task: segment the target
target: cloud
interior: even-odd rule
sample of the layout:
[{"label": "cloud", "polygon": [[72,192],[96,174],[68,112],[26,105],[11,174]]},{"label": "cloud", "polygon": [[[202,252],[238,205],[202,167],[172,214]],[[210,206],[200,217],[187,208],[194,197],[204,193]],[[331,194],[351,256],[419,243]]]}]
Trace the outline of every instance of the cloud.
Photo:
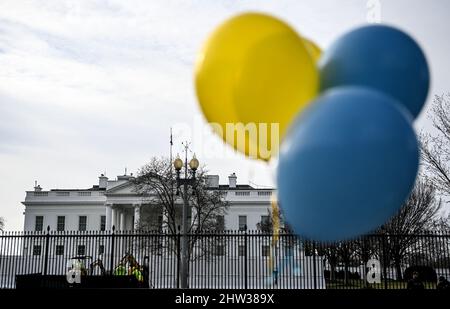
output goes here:
[{"label": "cloud", "polygon": [[[339,35],[353,27],[366,22],[366,2],[357,0],[335,1],[331,0],[279,1],[218,1],[202,0],[180,1],[171,0],[157,1],[118,0],[110,1],[22,1],[6,0],[0,2],[0,174],[11,176],[0,178],[0,214],[8,218],[8,228],[20,229],[22,222],[19,203],[36,178],[46,187],[85,187],[95,182],[97,174],[106,168],[110,176],[123,171],[124,166],[134,171],[151,156],[168,154],[169,127],[182,123],[193,125],[193,119],[201,115],[194,93],[193,70],[196,55],[207,36],[220,22],[239,12],[253,10],[269,12],[284,19],[305,36],[315,39],[322,47],[326,47]],[[383,15],[387,22],[406,27],[425,46],[434,68],[434,91],[443,91],[448,77],[448,54],[450,49],[443,35],[448,27],[448,19],[439,18],[433,21],[433,16],[445,14],[449,5],[446,0],[435,1],[430,5],[417,1],[397,1],[382,1]],[[260,164],[246,159],[240,155],[234,155],[230,158],[216,159],[199,158],[212,172],[220,174],[223,181],[232,171],[238,171],[239,181],[244,182],[248,180],[264,185],[273,183],[272,172]],[[175,140],[175,153],[180,150],[179,140]]]}]

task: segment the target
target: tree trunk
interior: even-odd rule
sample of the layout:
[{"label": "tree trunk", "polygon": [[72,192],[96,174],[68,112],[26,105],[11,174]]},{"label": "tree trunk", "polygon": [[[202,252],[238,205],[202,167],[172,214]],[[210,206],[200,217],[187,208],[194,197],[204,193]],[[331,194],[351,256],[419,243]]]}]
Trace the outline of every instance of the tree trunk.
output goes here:
[{"label": "tree trunk", "polygon": [[332,263],[334,264],[330,264],[330,281],[335,281],[336,279],[336,264]]},{"label": "tree trunk", "polygon": [[364,271],[363,281],[364,283],[364,288],[368,288],[369,286],[369,284],[367,278],[368,273],[369,269],[367,266],[368,261],[369,259],[364,257],[363,259]]},{"label": "tree trunk", "polygon": [[396,273],[396,280],[398,281],[402,281],[403,279],[401,265],[401,258],[400,260],[397,256],[394,260],[394,262]]},{"label": "tree trunk", "polygon": [[348,263],[345,263],[344,266],[344,284],[347,285],[349,284],[349,278]]}]

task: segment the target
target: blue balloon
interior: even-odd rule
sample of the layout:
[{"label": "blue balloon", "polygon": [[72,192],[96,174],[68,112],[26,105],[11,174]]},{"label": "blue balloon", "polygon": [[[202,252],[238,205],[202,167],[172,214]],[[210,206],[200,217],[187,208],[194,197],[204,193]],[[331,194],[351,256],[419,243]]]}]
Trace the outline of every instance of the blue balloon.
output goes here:
[{"label": "blue balloon", "polygon": [[343,87],[330,90],[320,97],[303,113],[292,124],[282,144],[279,159],[277,177],[280,205],[288,222],[298,234],[314,240],[323,241],[338,241],[350,239],[370,232],[379,227],[397,213],[410,193],[415,181],[419,164],[419,154],[417,137],[412,126],[412,118],[409,112],[399,103],[391,97],[368,88],[356,87]]},{"label": "blue balloon", "polygon": [[370,87],[390,95],[405,105],[414,117],[418,116],[424,105],[427,97],[430,84],[430,74],[426,58],[419,45],[409,36],[403,32],[391,27],[379,25],[372,25],[357,29],[339,38],[324,54],[319,63],[321,74],[321,89],[325,90],[339,86],[363,86]]}]

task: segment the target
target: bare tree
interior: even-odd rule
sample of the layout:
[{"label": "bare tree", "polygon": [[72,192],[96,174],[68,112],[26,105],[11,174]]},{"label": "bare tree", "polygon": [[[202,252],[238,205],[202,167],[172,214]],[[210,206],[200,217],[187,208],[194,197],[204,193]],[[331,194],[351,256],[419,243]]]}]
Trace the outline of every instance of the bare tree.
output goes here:
[{"label": "bare tree", "polygon": [[450,235],[450,214],[446,217],[440,217],[434,224],[433,230],[440,236],[432,238],[434,239],[426,245],[428,246],[427,251],[432,260],[436,268],[450,267],[450,258],[449,253],[450,243],[450,239],[443,235]]},{"label": "bare tree", "polygon": [[[140,229],[149,229],[154,230],[159,229],[162,225],[166,228],[168,233],[173,234],[177,233],[177,227],[180,223],[179,217],[180,210],[180,206],[175,203],[176,196],[174,191],[176,187],[176,180],[173,174],[169,160],[164,158],[159,158],[153,157],[148,164],[144,165],[138,172],[137,178],[133,179],[134,190],[138,193],[142,195],[146,205],[142,209],[143,215],[139,223]],[[164,221],[155,220],[156,216],[161,216]]]},{"label": "bare tree", "polygon": [[441,202],[435,199],[435,188],[428,180],[419,181],[416,184],[414,189],[405,203],[397,215],[381,228],[380,232],[385,235],[387,248],[389,251],[389,256],[393,261],[396,272],[397,280],[402,280],[402,273],[401,266],[404,260],[410,253],[410,249],[417,243],[419,235],[432,230],[436,222],[438,213],[441,207]]},{"label": "bare tree", "polygon": [[0,231],[3,231],[5,227],[5,221],[3,217],[0,217]]},{"label": "bare tree", "polygon": [[450,169],[449,165],[450,159],[450,92],[449,94],[435,97],[429,116],[437,133],[433,135],[429,134],[421,134],[421,156],[425,174],[439,191],[446,196],[450,196]]},{"label": "bare tree", "polygon": [[348,242],[343,242],[338,245],[337,247],[339,259],[344,266],[344,284],[347,285],[349,284],[349,277],[350,273],[349,268],[350,266],[354,260],[355,249],[354,248],[354,242],[352,241],[346,241]]},{"label": "bare tree", "polygon": [[[228,203],[223,199],[226,192],[219,190],[213,190],[208,187],[206,171],[203,167],[197,171],[195,185],[185,196],[183,190],[177,190],[176,177],[173,172],[171,166],[171,162],[166,158],[154,158],[139,170],[138,175],[133,181],[136,192],[140,193],[145,201],[145,205],[139,225],[141,229],[163,229],[170,234],[176,234],[179,230],[181,223],[181,217],[183,201],[187,198],[189,207],[188,213],[189,221],[188,231],[191,235],[189,238],[189,257],[194,250],[194,247],[198,240],[207,238],[201,236],[201,232],[217,230],[220,218],[225,214],[228,208]],[[176,246],[167,244],[167,247],[176,250]],[[214,246],[206,245],[200,246],[204,248],[214,248]],[[199,254],[205,250],[196,251]]]},{"label": "bare tree", "polygon": [[268,209],[266,219],[262,220],[256,224],[257,229],[263,232],[264,233],[272,234],[273,232],[275,223],[274,218],[270,209]]},{"label": "bare tree", "polygon": [[361,261],[363,266],[364,272],[363,276],[364,280],[364,286],[368,288],[368,283],[366,279],[369,269],[367,266],[367,264],[371,258],[377,255],[378,249],[377,243],[373,241],[373,240],[366,236],[359,239],[353,241],[354,253],[355,257]]},{"label": "bare tree", "polygon": [[224,199],[224,191],[209,189],[207,181],[207,174],[204,168],[199,169],[196,174],[196,181],[194,187],[189,190],[186,196],[182,190],[177,190],[176,179],[171,167],[169,160],[165,158],[152,158],[150,162],[144,166],[139,170],[138,175],[133,181],[135,187],[135,191],[142,195],[148,207],[154,212],[159,213],[163,216],[162,221],[144,216],[141,221],[140,226],[147,227],[159,228],[161,224],[167,229],[169,233],[176,233],[181,223],[181,214],[183,202],[187,198],[189,206],[190,224],[188,228],[188,232],[201,231],[210,231],[216,228],[217,218],[225,214],[229,204]]},{"label": "bare tree", "polygon": [[[421,153],[424,177],[428,178],[444,197],[450,197],[450,168],[449,164],[450,160],[450,92],[445,95],[435,96],[431,110],[428,115],[432,121],[435,133],[434,134],[426,133],[421,134]],[[442,248],[448,248],[448,240],[444,238],[439,238],[435,245],[431,245],[430,252],[433,252],[436,260],[441,261],[446,265],[450,265],[449,260],[442,251]],[[446,218],[439,218],[434,224],[434,230],[442,234],[448,235],[450,232],[450,215]]]},{"label": "bare tree", "polygon": [[433,230],[440,234],[446,235],[450,235],[450,214],[446,217],[440,217],[436,222],[435,220]]},{"label": "bare tree", "polygon": [[[363,237],[342,242],[325,243],[321,243],[317,246],[319,255],[324,256],[326,261],[330,267],[330,276],[329,278],[331,282],[336,281],[337,267],[341,265],[344,266],[343,277],[345,286],[350,283],[349,279],[351,274],[350,270],[350,266],[359,266],[358,261],[362,262],[365,270],[364,277],[365,278],[368,272],[368,268],[365,266],[369,260],[377,254],[377,245],[368,237]],[[365,286],[367,286],[367,282],[365,282]]]},{"label": "bare tree", "polygon": [[330,266],[330,281],[335,281],[336,279],[336,269],[338,265],[339,261],[339,256],[338,247],[337,249],[338,244],[333,244],[329,245],[325,245],[321,246],[319,250],[320,250],[319,255],[323,255]]},{"label": "bare tree", "polygon": [[193,189],[193,193],[190,197],[190,202],[194,211],[192,213],[192,222],[191,231],[215,231],[224,229],[224,223],[222,219],[228,209],[229,203],[224,200],[226,192],[209,188],[209,184],[207,182],[207,175],[206,170],[202,169],[197,172],[197,183]]},{"label": "bare tree", "polygon": [[[272,208],[272,210],[268,209],[266,218],[262,220],[256,224],[258,231],[259,229],[262,233],[271,234],[272,236],[272,246],[282,245],[287,253],[300,244],[298,237],[294,233],[293,229],[288,223],[284,222],[280,207],[274,212]],[[309,249],[309,242],[305,241],[303,245]],[[275,234],[275,226],[278,225],[278,230]],[[309,254],[313,254],[312,252]],[[278,222],[278,224],[275,223]]]},{"label": "bare tree", "polygon": [[282,208],[281,210],[278,206],[277,212],[278,213],[274,215],[273,210],[269,209],[267,209],[267,214],[266,218],[261,220],[261,221],[256,224],[257,229],[265,233],[273,233],[274,231],[275,222],[278,222],[278,228],[280,233],[293,235],[294,231],[292,227],[286,222],[285,223],[284,217],[282,213]]}]

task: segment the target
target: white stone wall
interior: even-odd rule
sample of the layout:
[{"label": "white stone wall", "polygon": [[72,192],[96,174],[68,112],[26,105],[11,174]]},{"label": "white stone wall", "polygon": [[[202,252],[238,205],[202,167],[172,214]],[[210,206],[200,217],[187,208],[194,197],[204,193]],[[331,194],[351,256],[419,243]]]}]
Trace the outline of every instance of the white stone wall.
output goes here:
[{"label": "white stone wall", "polygon": [[[87,230],[99,230],[101,217],[106,215],[106,207],[103,205],[89,205],[85,206],[63,205],[56,205],[52,206],[30,206],[25,208],[25,218],[24,231],[35,231],[35,216],[44,216],[43,229],[44,231],[48,225],[52,231],[57,229],[57,216],[65,216],[65,230],[78,230],[79,216],[87,216]],[[264,205],[241,205],[235,204],[230,206],[225,217],[225,227],[229,230],[239,230],[239,216],[247,216],[247,230],[257,230],[257,225],[261,220],[261,216],[267,216],[270,206]],[[131,214],[126,217],[126,229],[131,231],[133,224]]]},{"label": "white stone wall", "polygon": [[225,217],[225,225],[226,229],[231,230],[239,230],[239,216],[247,216],[247,230],[257,230],[257,225],[261,220],[261,216],[267,215],[269,211],[267,211],[270,206],[266,205],[243,205],[235,204],[229,208],[227,215]]},{"label": "white stone wall", "polygon": [[43,227],[45,231],[48,225],[52,231],[57,229],[57,216],[65,216],[65,230],[78,230],[79,224],[79,216],[87,216],[87,230],[100,230],[101,215],[105,215],[105,205],[64,205],[42,206],[39,205],[26,207],[25,212],[25,218],[24,231],[35,231],[35,220],[36,216],[44,216]]},{"label": "white stone wall", "polygon": [[[113,209],[126,209],[125,214],[124,229],[132,231],[134,224],[133,219],[134,211],[133,206],[142,204],[142,199],[134,193],[132,186],[128,185],[129,176],[119,176],[117,180],[107,180],[102,177],[100,183],[107,183],[107,190],[92,190],[42,191],[28,191],[24,202],[25,208],[24,231],[35,231],[36,216],[44,216],[43,230],[50,226],[51,230],[57,230],[57,216],[65,216],[65,230],[78,230],[79,216],[87,216],[87,230],[100,230],[100,216],[107,216],[106,205],[114,205]],[[239,230],[239,216],[247,216],[247,230],[256,230],[262,216],[267,216],[268,211],[271,207],[271,202],[273,190],[263,189],[245,189],[235,187],[229,189],[226,194],[225,199],[231,203],[225,218],[225,228],[229,230]],[[118,218],[117,217],[114,224],[119,229]],[[214,184],[219,183],[216,178]]]}]

